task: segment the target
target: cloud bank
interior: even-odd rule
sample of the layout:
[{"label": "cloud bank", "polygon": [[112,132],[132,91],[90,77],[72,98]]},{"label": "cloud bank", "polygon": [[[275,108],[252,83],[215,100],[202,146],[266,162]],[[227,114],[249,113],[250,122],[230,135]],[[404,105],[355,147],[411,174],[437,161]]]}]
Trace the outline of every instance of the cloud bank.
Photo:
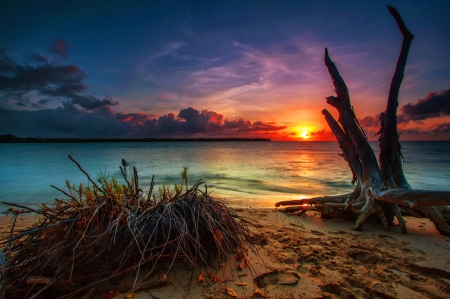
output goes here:
[{"label": "cloud bank", "polygon": [[[243,119],[227,120],[223,115],[213,111],[204,110],[200,111],[191,107],[181,109],[177,115],[170,113],[156,118],[155,114],[116,112],[113,108],[119,105],[119,101],[109,98],[101,99],[87,93],[89,87],[83,83],[87,77],[84,71],[74,64],[61,65],[52,63],[51,60],[40,54],[29,55],[30,63],[25,65],[20,64],[8,57],[4,48],[0,53],[0,121],[1,133],[7,133],[19,136],[38,136],[119,137],[141,137],[164,136],[168,137],[211,136],[258,136],[265,133],[283,130],[287,126],[280,126],[274,123],[257,121],[253,122]],[[52,46],[59,55],[67,54],[61,42],[55,42]],[[61,105],[54,107],[46,107],[51,100],[61,101]]]},{"label": "cloud bank", "polygon": [[[417,101],[416,103],[409,103],[400,107],[397,117],[398,124],[404,127],[398,130],[403,134],[427,134],[450,133],[450,123],[443,123],[436,125],[433,129],[427,130],[421,129],[418,127],[411,128],[406,126],[412,123],[421,124],[427,119],[443,117],[450,115],[450,89],[445,90],[429,92],[426,97]],[[367,116],[359,120],[360,125],[367,131],[369,135],[378,131],[380,127],[380,122],[379,120],[381,113],[374,116]]]},{"label": "cloud bank", "polygon": [[115,137],[119,138],[130,137],[197,137],[206,136],[223,137],[250,136],[255,137],[265,133],[283,130],[287,126],[281,126],[271,123],[265,123],[260,121],[252,122],[241,118],[233,120],[224,119],[223,115],[213,111],[204,110],[200,111],[191,107],[181,110],[176,117],[173,112],[153,119],[153,115],[134,113],[120,113],[113,111],[109,105],[101,106],[93,110],[88,110],[73,104],[64,102],[62,106],[53,109],[25,110],[13,110],[0,108],[0,126],[2,135],[7,133],[19,136],[40,136],[51,137],[64,136],[87,137]]},{"label": "cloud bank", "polygon": [[430,92],[425,98],[421,99],[415,104],[409,103],[401,107],[399,117],[399,121],[406,123],[410,121],[419,121],[424,120],[429,118],[445,116],[450,115],[450,89],[440,91]]}]

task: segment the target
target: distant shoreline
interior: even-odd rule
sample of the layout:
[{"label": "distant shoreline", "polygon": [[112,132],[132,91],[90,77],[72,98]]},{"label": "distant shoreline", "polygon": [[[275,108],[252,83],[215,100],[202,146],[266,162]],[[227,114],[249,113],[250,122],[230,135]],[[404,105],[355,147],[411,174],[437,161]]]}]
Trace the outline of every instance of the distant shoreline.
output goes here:
[{"label": "distant shoreline", "polygon": [[81,143],[104,142],[221,142],[226,141],[230,142],[251,141],[272,141],[268,138],[61,138],[63,137],[55,138],[33,137],[27,137],[23,138],[14,136],[14,135],[7,134],[5,135],[0,135],[0,143]]}]

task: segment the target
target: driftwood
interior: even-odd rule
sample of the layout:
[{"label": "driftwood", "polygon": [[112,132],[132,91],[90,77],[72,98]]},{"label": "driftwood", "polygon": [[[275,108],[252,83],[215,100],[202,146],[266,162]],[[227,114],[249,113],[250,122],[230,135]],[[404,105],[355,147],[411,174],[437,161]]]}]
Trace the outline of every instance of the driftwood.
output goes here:
[{"label": "driftwood", "polygon": [[378,214],[386,230],[396,216],[403,233],[407,232],[406,223],[402,215],[429,218],[435,225],[441,234],[450,235],[450,204],[450,191],[416,190],[412,189],[403,173],[403,159],[397,126],[397,111],[399,90],[402,82],[409,49],[414,36],[407,28],[396,8],[388,6],[389,11],[395,20],[399,29],[403,36],[402,46],[393,77],[391,81],[386,111],[380,117],[381,125],[379,142],[380,152],[378,161],[373,151],[362,128],[359,124],[352,106],[348,89],[336,66],[329,56],[327,48],[325,51],[325,63],[335,87],[336,96],[327,97],[327,103],[336,108],[340,115],[337,122],[327,109],[322,111],[329,126],[336,138],[342,151],[342,156],[349,165],[353,175],[354,191],[348,194],[279,202],[275,206],[301,206],[301,208],[289,210],[312,210],[322,213],[322,216],[335,218],[356,219],[355,229],[360,230],[367,218],[373,214]]}]

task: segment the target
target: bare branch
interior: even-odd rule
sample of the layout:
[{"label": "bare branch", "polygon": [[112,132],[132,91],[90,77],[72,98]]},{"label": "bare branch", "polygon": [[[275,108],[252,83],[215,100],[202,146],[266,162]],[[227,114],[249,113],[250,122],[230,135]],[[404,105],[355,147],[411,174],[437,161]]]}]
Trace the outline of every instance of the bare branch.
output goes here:
[{"label": "bare branch", "polygon": [[399,142],[399,136],[397,126],[397,112],[399,91],[404,77],[405,68],[409,51],[414,35],[408,30],[399,13],[395,8],[388,6],[389,11],[396,21],[397,25],[403,36],[402,47],[398,59],[395,71],[391,81],[385,117],[383,127],[383,131],[380,137],[380,166],[383,179],[390,181],[393,179],[397,185],[402,188],[406,188],[410,187],[403,173],[401,150]]},{"label": "bare branch", "polygon": [[359,159],[353,144],[345,133],[342,128],[329,112],[329,111],[325,109],[321,111],[325,118],[333,133],[336,137],[340,147],[343,153],[344,158],[348,163],[353,175],[352,184],[357,180],[361,181],[361,163]]}]

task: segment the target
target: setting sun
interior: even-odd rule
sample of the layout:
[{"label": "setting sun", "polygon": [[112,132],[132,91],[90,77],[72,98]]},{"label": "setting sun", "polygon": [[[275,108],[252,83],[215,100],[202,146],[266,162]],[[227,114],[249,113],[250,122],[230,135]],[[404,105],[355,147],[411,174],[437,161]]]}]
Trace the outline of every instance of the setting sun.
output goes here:
[{"label": "setting sun", "polygon": [[303,139],[308,139],[310,136],[308,132],[304,131],[302,133],[301,131],[300,137]]},{"label": "setting sun", "polygon": [[314,131],[311,128],[307,127],[297,127],[298,135],[299,138],[304,139],[309,139],[311,136],[311,131]]}]

